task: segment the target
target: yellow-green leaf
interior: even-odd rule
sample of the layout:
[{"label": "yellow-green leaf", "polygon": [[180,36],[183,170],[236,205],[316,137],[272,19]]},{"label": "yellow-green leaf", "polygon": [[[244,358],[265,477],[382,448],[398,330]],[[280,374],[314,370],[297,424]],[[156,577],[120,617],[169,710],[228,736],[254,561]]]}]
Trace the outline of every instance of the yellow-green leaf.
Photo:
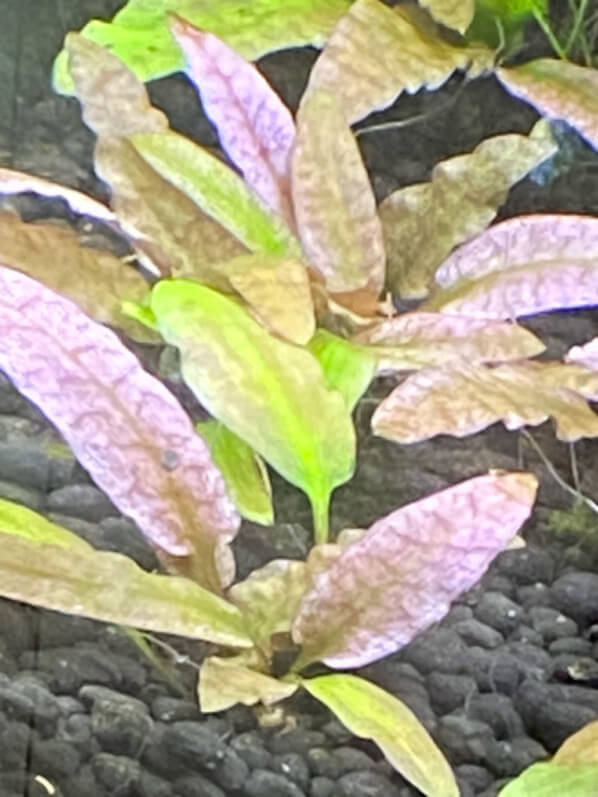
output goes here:
[{"label": "yellow-green leaf", "polygon": [[201,667],[198,690],[200,706],[203,712],[223,711],[238,703],[250,706],[260,702],[267,706],[283,700],[293,694],[298,688],[297,684],[284,682],[246,666],[245,662],[249,656],[243,655],[229,659],[214,657],[206,658]]},{"label": "yellow-green leaf", "polygon": [[569,765],[546,762],[533,764],[513,781],[500,791],[499,797],[595,797],[598,793],[598,763]]},{"label": "yellow-green leaf", "polygon": [[371,739],[379,746],[392,766],[428,797],[459,797],[459,790],[450,766],[424,727],[411,711],[401,701],[375,685],[353,675],[333,674],[300,681],[301,685],[311,694],[328,706],[351,732],[358,736]]}]

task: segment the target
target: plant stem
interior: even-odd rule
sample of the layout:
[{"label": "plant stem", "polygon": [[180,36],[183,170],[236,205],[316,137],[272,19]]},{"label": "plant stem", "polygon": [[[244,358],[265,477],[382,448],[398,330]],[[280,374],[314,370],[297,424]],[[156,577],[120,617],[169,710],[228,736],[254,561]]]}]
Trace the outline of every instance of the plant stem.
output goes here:
[{"label": "plant stem", "polygon": [[316,544],[323,544],[327,542],[329,534],[329,512],[330,492],[324,493],[326,494],[310,496],[314,528],[314,538]]},{"label": "plant stem", "polygon": [[551,27],[546,17],[534,6],[533,11],[534,18],[548,39],[551,45],[561,60],[568,60],[567,52],[561,45]]},{"label": "plant stem", "polygon": [[564,49],[567,57],[573,45],[580,35],[581,26],[585,17],[588,1],[589,0],[581,0],[579,7],[576,7],[572,1],[571,4],[575,12],[574,21]]}]

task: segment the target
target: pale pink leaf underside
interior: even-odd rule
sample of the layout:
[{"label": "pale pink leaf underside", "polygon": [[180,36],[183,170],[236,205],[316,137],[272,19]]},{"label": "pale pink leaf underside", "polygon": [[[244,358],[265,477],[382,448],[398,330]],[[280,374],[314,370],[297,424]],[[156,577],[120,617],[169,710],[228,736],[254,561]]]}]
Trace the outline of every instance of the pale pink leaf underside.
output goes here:
[{"label": "pale pink leaf underside", "polygon": [[290,157],[295,134],[295,126],[290,112],[257,69],[218,37],[194,27],[178,17],[172,24],[171,28],[187,59],[189,76],[200,95],[205,112],[216,126],[223,148],[241,171],[247,183],[293,230],[294,224],[290,193]]},{"label": "pale pink leaf underside", "polygon": [[380,292],[384,283],[385,258],[382,228],[377,212],[374,194],[355,139],[342,115],[337,99],[327,92],[316,92],[301,104],[297,117],[297,137],[292,162],[292,194],[299,236],[310,265],[324,276],[328,292],[352,291],[367,285],[375,292]]},{"label": "pale pink leaf underside", "polygon": [[293,627],[294,641],[303,644],[300,665],[317,660],[338,668],[362,666],[401,648],[427,627],[444,616],[452,600],[479,580],[491,561],[509,542],[529,516],[535,497],[538,482],[532,474],[503,472],[477,477],[408,505],[377,521],[356,541],[345,549],[327,569],[317,575],[313,588],[306,594]]},{"label": "pale pink leaf underside", "polygon": [[403,444],[417,442],[442,434],[463,437],[477,432],[501,420],[508,429],[516,429],[526,425],[537,425],[551,417],[555,419],[558,439],[572,441],[585,437],[598,436],[598,416],[590,410],[585,399],[598,400],[598,374],[581,366],[556,362],[524,362],[503,364],[491,369],[483,365],[470,365],[463,361],[443,368],[425,369],[409,376],[378,406],[372,418],[372,428],[375,434]]},{"label": "pale pink leaf underside", "polygon": [[598,148],[598,70],[558,59],[540,58],[515,67],[501,67],[495,70],[495,74],[509,92],[531,104],[542,114],[549,117],[563,119],[585,137],[594,148]]},{"label": "pale pink leaf underside", "polygon": [[583,345],[574,346],[569,350],[565,357],[566,362],[574,363],[598,372],[598,336]]},{"label": "pale pink leaf underside", "polygon": [[[164,385],[149,375],[113,332],[88,318],[75,304],[19,272],[0,267],[0,365],[21,393],[38,405],[59,430],[83,466],[123,513],[135,520],[144,534],[158,547],[174,555],[202,554],[203,584],[218,591],[220,584],[217,562],[226,558],[226,545],[234,536],[239,524],[239,517],[227,494],[223,478],[212,461],[206,444],[195,433],[190,419]],[[230,566],[222,581],[232,579]]]},{"label": "pale pink leaf underside", "polygon": [[598,304],[598,219],[589,216],[550,214],[534,214],[510,219],[493,226],[453,252],[436,272],[435,279],[440,288],[423,306],[424,310],[468,315],[487,318],[514,318],[539,312]]}]

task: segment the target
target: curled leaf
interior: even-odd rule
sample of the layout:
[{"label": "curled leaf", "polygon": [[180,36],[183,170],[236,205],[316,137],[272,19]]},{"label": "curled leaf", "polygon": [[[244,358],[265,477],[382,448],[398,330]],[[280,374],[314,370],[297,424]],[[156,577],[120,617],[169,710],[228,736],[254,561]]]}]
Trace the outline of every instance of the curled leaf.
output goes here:
[{"label": "curled leaf", "polygon": [[299,235],[310,265],[324,276],[327,289],[332,292],[351,291],[369,284],[374,292],[380,293],[384,280],[385,258],[382,230],[371,185],[355,139],[344,119],[337,99],[327,92],[313,92],[301,105],[297,115],[297,135],[292,166],[292,194]]},{"label": "curled leaf", "polygon": [[326,705],[351,732],[360,737],[372,739],[380,748],[394,768],[428,797],[459,797],[459,790],[450,766],[422,724],[405,704],[379,687],[353,675],[333,674],[302,680],[301,685],[311,694]]},{"label": "curled leaf", "polygon": [[586,437],[598,437],[598,417],[588,406],[584,399],[598,400],[598,374],[580,366],[555,362],[530,362],[509,363],[491,368],[484,365],[470,365],[463,361],[450,364],[445,368],[427,369],[409,376],[377,407],[372,418],[372,429],[375,434],[402,443],[414,443],[442,433],[462,437],[475,433],[500,420],[509,429],[516,429],[526,425],[537,425],[552,417],[556,423],[557,438],[571,442]]},{"label": "curled leaf", "polygon": [[504,549],[530,514],[538,484],[534,475],[527,473],[494,472],[461,483],[401,508],[377,521],[319,572],[303,599],[293,627],[293,640],[303,647],[294,667],[297,671],[311,662],[320,660],[335,668],[359,667],[397,650],[446,613],[451,601],[478,581],[494,557]]},{"label": "curled leaf", "polygon": [[202,440],[195,434],[191,421],[171,393],[157,380],[144,371],[138,361],[113,332],[88,318],[75,304],[19,272],[0,267],[0,365],[19,391],[39,406],[64,437],[83,466],[123,513],[135,520],[144,534],[159,548],[176,556],[193,556],[198,566],[197,580],[215,591],[233,579],[233,564],[228,544],[234,536],[240,520],[225,490],[224,483]]},{"label": "curled leaf", "polygon": [[243,174],[246,182],[259,197],[293,229],[294,222],[290,193],[290,154],[295,135],[295,126],[290,112],[257,69],[217,36],[194,27],[180,18],[176,18],[171,25],[172,32],[186,56],[188,65],[187,73],[201,96],[203,108],[217,129],[223,149]]}]

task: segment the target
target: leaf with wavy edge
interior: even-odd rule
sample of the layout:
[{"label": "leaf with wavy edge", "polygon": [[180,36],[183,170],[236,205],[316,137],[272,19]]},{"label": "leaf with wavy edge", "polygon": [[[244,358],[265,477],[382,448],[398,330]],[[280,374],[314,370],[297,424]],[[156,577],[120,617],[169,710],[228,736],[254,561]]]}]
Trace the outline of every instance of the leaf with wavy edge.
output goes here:
[{"label": "leaf with wavy edge", "polygon": [[109,208],[86,194],[72,188],[56,183],[35,175],[7,168],[0,168],[0,194],[14,194],[32,192],[45,197],[58,197],[64,200],[74,212],[92,217],[113,225],[117,223],[116,217]]},{"label": "leaf with wavy edge", "polygon": [[[85,312],[97,321],[122,328],[133,339],[144,342],[155,342],[160,340],[159,336],[121,312],[121,301],[125,298],[140,302],[150,290],[150,285],[139,272],[108,252],[80,245],[76,232],[69,229],[41,223],[31,224],[23,223],[16,214],[0,212],[0,261],[8,267],[21,271],[75,302]],[[48,257],[49,252],[56,253],[56,257]],[[93,283],[93,290],[88,289]]]},{"label": "leaf with wavy edge", "polygon": [[556,362],[536,362],[526,361],[501,365],[492,368],[479,364],[474,366],[463,361],[451,363],[445,368],[425,369],[408,377],[377,407],[372,418],[372,429],[377,435],[402,443],[414,443],[441,434],[463,437],[477,432],[501,420],[508,429],[516,429],[526,425],[537,425],[551,417],[555,420],[558,439],[571,442],[581,438],[598,436],[598,417],[587,405],[585,399],[598,401],[598,374],[581,366]]},{"label": "leaf with wavy edge", "polygon": [[[216,34],[248,60],[255,60],[269,52],[289,48],[310,45],[321,47],[338,20],[350,5],[351,0],[285,0],[284,5],[278,0],[202,0],[131,0],[115,15],[113,23],[93,19],[82,30],[83,35],[99,44],[104,45],[117,55],[144,81],[166,76],[184,68],[184,59],[169,31],[167,13],[173,11],[196,26]],[[53,83],[56,90],[67,94],[74,90],[64,49],[55,60],[53,72]]]},{"label": "leaf with wavy edge", "polygon": [[[242,178],[227,165],[194,142],[171,131],[161,134],[136,135],[130,140],[139,154],[154,170],[191,199],[200,208],[230,232],[251,251],[277,253],[298,257],[302,254],[299,243],[282,220],[270,212],[261,200],[253,194]],[[219,260],[226,259],[222,255]]]},{"label": "leaf with wavy edge", "polygon": [[449,158],[434,166],[431,181],[408,186],[392,193],[381,202],[379,210],[385,237],[387,256],[387,283],[390,289],[404,298],[424,298],[433,284],[435,271],[456,246],[483,231],[494,218],[500,207],[506,200],[510,188],[541,162],[557,151],[547,123],[540,119],[528,136],[515,134],[500,135],[485,140],[470,153]]},{"label": "leaf with wavy edge", "polygon": [[598,720],[589,723],[567,738],[561,745],[552,759],[552,763],[557,764],[572,764],[572,765],[593,763],[598,765]]},{"label": "leaf with wavy edge", "polygon": [[180,348],[183,378],[209,412],[242,438],[285,478],[306,492],[312,504],[317,541],[322,542],[327,538],[329,498],[333,488],[351,478],[355,462],[355,434],[350,415],[340,393],[328,388],[320,364],[309,352],[271,336],[235,302],[197,283],[181,280],[163,280],[154,286],[151,297],[151,307],[165,341]]},{"label": "leaf with wavy edge", "polygon": [[569,765],[546,762],[540,762],[529,767],[500,791],[499,797],[555,797],[555,795],[566,795],[566,797],[593,797],[596,793],[596,785],[598,781],[598,764],[594,763]]},{"label": "leaf with wavy edge", "polygon": [[383,320],[355,335],[352,340],[371,349],[378,359],[378,370],[418,370],[422,368],[445,365],[451,360],[464,360],[470,363],[485,362],[497,362],[535,356],[545,350],[544,344],[531,332],[515,323],[433,313],[414,311]]},{"label": "leaf with wavy edge", "polygon": [[375,375],[378,363],[378,357],[369,347],[363,346],[335,335],[324,329],[319,329],[306,346],[320,362],[329,385],[343,395],[347,408],[352,411],[360,398],[364,394]]},{"label": "leaf with wavy edge", "polygon": [[594,371],[598,371],[598,337],[597,337],[580,346],[573,346],[567,353],[564,358],[566,362],[574,363]]},{"label": "leaf with wavy edge", "polygon": [[219,267],[227,276],[231,285],[245,300],[251,308],[254,314],[267,329],[293,343],[304,345],[313,337],[316,325],[309,274],[305,264],[299,259],[281,255],[270,255],[263,253],[240,256],[223,264]]},{"label": "leaf with wavy edge", "polygon": [[424,794],[430,797],[459,797],[459,790],[450,766],[420,721],[403,702],[374,684],[356,676],[345,674],[332,674],[309,679],[301,679],[301,686],[330,709],[350,732],[361,738],[372,739],[380,748],[393,767]]},{"label": "leaf with wavy edge", "polygon": [[132,518],[153,544],[175,556],[192,556],[197,566],[197,580],[214,591],[231,582],[235,570],[228,544],[236,533],[240,519],[226,492],[223,478],[212,462],[208,448],[195,433],[191,421],[171,393],[159,381],[150,376],[111,330],[91,320],[73,303],[17,271],[0,267],[0,312],[1,328],[0,366],[21,393],[38,405],[63,436],[80,462],[121,511]]},{"label": "leaf with wavy edge", "polygon": [[242,517],[263,525],[271,525],[274,521],[274,513],[271,496],[271,486],[267,469],[259,455],[239,437],[217,420],[212,419],[206,422],[199,422],[195,426],[196,431],[209,446],[212,458],[222,474],[231,497]]},{"label": "leaf with wavy edge", "polygon": [[246,620],[250,635],[262,649],[268,648],[271,635],[289,632],[303,596],[310,582],[306,562],[281,559],[275,559],[251,573],[245,580],[233,585],[227,592],[227,598],[239,608]]},{"label": "leaf with wavy edge", "polygon": [[382,229],[377,213],[373,191],[355,139],[344,119],[337,98],[326,92],[313,92],[307,100],[302,102],[297,115],[297,136],[292,162],[292,194],[299,236],[310,265],[322,274],[329,292],[350,291],[368,285],[372,293],[379,294],[384,284],[385,256]]},{"label": "leaf with wavy edge", "polygon": [[348,123],[353,124],[372,112],[381,110],[392,104],[403,91],[414,93],[424,87],[434,89],[440,87],[456,69],[465,69],[478,54],[472,49],[450,45],[438,37],[431,37],[399,9],[391,9],[378,0],[356,0],[337,24],[324,50],[311,71],[308,85],[302,103],[316,91],[324,90],[335,95]]},{"label": "leaf with wavy edge", "polygon": [[474,478],[401,508],[377,521],[316,576],[313,587],[305,595],[293,626],[293,640],[303,646],[294,667],[297,671],[311,662],[320,660],[334,668],[360,667],[399,649],[447,612],[451,601],[478,581],[494,557],[505,548],[530,514],[537,488],[537,479],[531,473],[492,473]]},{"label": "leaf with wavy edge", "polygon": [[251,652],[248,654],[230,658],[209,657],[204,660],[201,667],[198,689],[199,702],[202,711],[207,713],[225,710],[239,703],[250,706],[260,702],[266,706],[271,705],[291,696],[298,688],[297,684],[279,680],[247,666],[246,662],[251,660]]},{"label": "leaf with wavy edge", "polygon": [[558,59],[539,58],[518,66],[497,68],[494,72],[507,91],[532,105],[543,115],[564,120],[578,131],[594,148],[598,148],[598,70]]},{"label": "leaf with wavy edge", "polygon": [[447,27],[457,30],[463,35],[473,20],[475,9],[475,0],[420,0],[420,5],[428,10],[428,11],[435,20]]},{"label": "leaf with wavy edge", "polygon": [[246,182],[259,197],[293,229],[294,221],[290,191],[290,166],[291,150],[295,135],[295,126],[290,111],[256,68],[215,35],[201,30],[177,17],[171,24],[171,31],[186,56],[187,74],[200,96],[204,110],[217,129],[222,147],[243,175]]},{"label": "leaf with wavy edge", "polygon": [[512,218],[493,226],[451,254],[436,273],[435,280],[442,287],[419,308],[424,311],[466,315],[480,318],[510,319],[545,311],[596,305],[598,293],[598,219],[588,216],[548,214],[540,214]]},{"label": "leaf with wavy edge", "polygon": [[[244,648],[253,644],[246,632],[243,617],[235,606],[190,580],[177,576],[148,573],[123,554],[96,550],[72,533],[59,529],[62,535],[73,537],[66,550],[56,533],[50,543],[31,538],[31,530],[26,538],[12,531],[5,533],[5,517],[0,519],[0,596],[52,610],[106,622],[131,626],[151,631],[179,635],[210,642]],[[44,535],[48,521],[30,512],[23,517]]]}]

